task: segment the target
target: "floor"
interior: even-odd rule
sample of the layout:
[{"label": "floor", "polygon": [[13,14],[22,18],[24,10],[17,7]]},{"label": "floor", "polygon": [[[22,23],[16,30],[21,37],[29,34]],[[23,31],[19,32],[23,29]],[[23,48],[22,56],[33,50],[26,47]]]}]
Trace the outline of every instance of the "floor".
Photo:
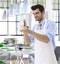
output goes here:
[{"label": "floor", "polygon": [[60,64],[60,59],[59,57],[58,64]]},{"label": "floor", "polygon": [[[3,61],[7,64],[20,64],[19,62],[20,60],[20,56],[17,60],[17,57],[13,55],[13,56],[8,55],[6,56],[1,56],[0,54],[0,62],[2,60]],[[31,57],[27,57],[29,58],[23,58],[23,60],[24,64],[34,64]]]},{"label": "floor", "polygon": [[[8,61],[6,61],[6,64],[20,64],[19,61],[16,60],[8,60]],[[24,63],[23,64],[33,64],[31,62],[29,62],[29,59],[25,59],[23,60]],[[22,64],[22,63],[21,64]]]},{"label": "floor", "polygon": [[[18,61],[14,55],[12,58],[7,60],[3,60],[5,62],[7,63],[5,64],[20,64],[19,61],[19,59]],[[24,64],[34,64],[32,60],[29,58],[24,58],[23,60]],[[60,59],[59,57],[58,64],[60,64]],[[3,59],[7,57],[2,57],[1,58],[0,57],[0,61],[1,59],[2,58]]]},{"label": "floor", "polygon": [[[10,60],[12,61],[7,61],[7,63],[5,64],[19,64],[19,61],[15,60]],[[34,64],[28,61],[30,60],[23,59],[25,60],[24,61],[23,60],[24,64]],[[58,64],[60,64],[60,60],[59,59]]]},{"label": "floor", "polygon": [[[0,60],[2,59],[2,61],[4,61],[6,64],[21,64],[19,63],[20,62],[20,59],[17,59],[14,55],[11,59],[9,58],[6,61],[6,57],[1,57]],[[23,64],[33,64],[32,61],[30,58],[23,58],[23,61],[24,63]],[[4,59],[5,59],[5,60]],[[21,62],[22,62],[22,61]],[[22,63],[21,63],[22,64]]]}]

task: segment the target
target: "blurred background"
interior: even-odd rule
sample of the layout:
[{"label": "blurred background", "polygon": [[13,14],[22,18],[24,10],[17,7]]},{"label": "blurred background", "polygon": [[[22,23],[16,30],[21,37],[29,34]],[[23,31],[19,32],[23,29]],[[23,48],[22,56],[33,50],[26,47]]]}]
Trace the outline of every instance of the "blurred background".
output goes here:
[{"label": "blurred background", "polygon": [[[60,45],[59,43],[60,39],[60,0],[0,0],[0,41],[1,43],[4,39],[5,38],[11,37],[11,36],[16,38],[20,40],[21,40],[21,38],[24,38],[22,37],[22,33],[19,31],[21,23],[20,24],[21,20],[23,23],[23,20],[26,20],[27,24],[28,27],[29,25],[29,28],[32,28],[34,24],[35,21],[33,15],[32,15],[30,7],[35,4],[39,3],[44,5],[46,12],[45,17],[55,22],[57,27],[55,41],[56,41],[56,45]],[[24,39],[22,39],[23,42]]]},{"label": "blurred background", "polygon": [[[33,26],[35,22],[34,15],[33,17],[32,13],[31,9],[30,9],[32,5],[37,4],[42,4],[45,8],[46,14],[45,12],[45,17],[48,19],[53,21],[54,22],[55,22],[57,28],[55,36],[55,43],[56,47],[59,46],[60,46],[60,0],[0,0],[0,43],[5,42],[3,41],[10,38],[15,39],[17,39],[17,43],[20,44],[24,44],[23,32],[22,34],[20,31],[21,27],[22,29],[23,21],[25,20],[27,24],[27,26],[31,29]],[[60,52],[59,53],[59,58],[60,56]],[[60,49],[58,50],[60,51]],[[58,63],[60,64],[60,62]]]}]

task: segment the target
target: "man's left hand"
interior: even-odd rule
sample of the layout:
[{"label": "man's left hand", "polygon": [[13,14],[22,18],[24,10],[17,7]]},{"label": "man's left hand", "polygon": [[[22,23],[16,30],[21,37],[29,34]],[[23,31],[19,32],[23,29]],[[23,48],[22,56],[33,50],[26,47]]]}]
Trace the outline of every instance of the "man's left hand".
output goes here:
[{"label": "man's left hand", "polygon": [[23,27],[20,31],[27,34],[31,32],[32,31],[28,28],[27,27]]}]

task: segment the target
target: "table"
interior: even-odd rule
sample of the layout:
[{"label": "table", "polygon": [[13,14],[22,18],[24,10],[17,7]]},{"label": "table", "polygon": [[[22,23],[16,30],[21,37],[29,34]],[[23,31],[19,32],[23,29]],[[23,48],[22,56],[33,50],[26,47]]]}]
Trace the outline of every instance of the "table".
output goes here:
[{"label": "table", "polygon": [[2,61],[6,63],[7,64],[6,61],[7,63],[8,57],[11,55],[9,53],[1,49],[0,50],[0,61]]},{"label": "table", "polygon": [[13,55],[17,56],[17,61],[19,58],[19,63],[17,64],[24,64],[23,59],[23,54],[34,54],[34,50],[30,47],[30,49],[28,45],[28,47],[26,46],[24,46],[22,50],[17,49],[20,47],[16,45],[14,46],[6,46],[1,49],[1,50],[5,50],[3,51],[10,53],[11,56],[10,57]]}]

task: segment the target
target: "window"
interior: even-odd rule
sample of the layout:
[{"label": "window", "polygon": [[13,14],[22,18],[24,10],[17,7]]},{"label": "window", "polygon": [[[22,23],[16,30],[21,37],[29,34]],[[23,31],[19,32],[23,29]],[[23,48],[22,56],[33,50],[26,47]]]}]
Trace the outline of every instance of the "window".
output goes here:
[{"label": "window", "polygon": [[[59,37],[59,24],[58,13],[59,7],[58,9],[59,3],[58,5],[59,0],[53,0],[53,19],[55,22],[57,27],[56,36],[57,41],[59,39],[58,35]],[[58,38],[58,39],[57,40],[57,38]]]},{"label": "window", "polygon": [[[39,3],[44,5],[45,9],[47,9],[48,12],[49,10],[48,9],[52,8],[53,12],[53,13],[52,17],[54,17],[50,19],[53,19],[56,24],[57,28],[56,36],[56,40],[58,36],[59,40],[60,40],[60,27],[59,29],[60,25],[60,0],[54,0],[53,1],[52,3],[51,1],[52,7],[49,8],[49,6],[50,2],[48,2],[53,0],[50,0],[0,0],[0,37],[3,36],[1,37],[5,36],[6,37],[10,35],[13,36],[17,37],[16,36],[20,38],[21,34],[23,34],[19,31],[20,29],[20,25],[21,23],[20,22],[24,20],[26,20],[27,24],[27,26],[32,27],[30,26],[34,24],[34,22],[32,21],[34,21],[33,14],[32,17],[30,12],[32,11],[30,9],[31,5],[38,4],[36,3],[40,4]],[[51,17],[50,14],[49,16]],[[33,20],[31,20],[32,18]]]},{"label": "window", "polygon": [[[21,36],[23,34],[20,32],[20,28],[19,27],[20,27],[20,25],[18,25],[20,23],[20,21],[26,20],[27,23],[27,26],[29,26],[29,28],[31,23],[30,23],[31,22],[30,19],[31,19],[31,15],[30,15],[30,5],[31,5],[31,2],[30,2],[31,0],[0,0],[0,38],[2,41],[4,38],[7,38],[10,37],[11,38],[12,35],[12,39],[14,37],[14,38],[18,38],[20,41],[19,41],[20,43],[23,42],[24,39],[23,39],[23,37]],[[27,17],[29,17],[27,18]],[[22,39],[21,39],[22,38]],[[22,40],[22,41],[21,41]]]},{"label": "window", "polygon": [[58,21],[59,25],[58,23],[58,28],[59,40],[60,42],[60,0],[58,0]]},{"label": "window", "polygon": [[[19,34],[18,28],[18,24],[20,21],[26,20],[28,26],[30,26],[30,1],[28,0],[0,0],[0,25],[1,23],[0,27],[4,26],[3,27],[3,30],[1,27],[0,30],[2,29],[4,32],[0,31],[0,35],[17,35],[21,35],[21,33]],[[28,9],[29,9],[29,10],[28,11]],[[27,19],[27,17],[28,17],[28,18]],[[22,20],[22,19],[23,19],[24,20]]]}]

